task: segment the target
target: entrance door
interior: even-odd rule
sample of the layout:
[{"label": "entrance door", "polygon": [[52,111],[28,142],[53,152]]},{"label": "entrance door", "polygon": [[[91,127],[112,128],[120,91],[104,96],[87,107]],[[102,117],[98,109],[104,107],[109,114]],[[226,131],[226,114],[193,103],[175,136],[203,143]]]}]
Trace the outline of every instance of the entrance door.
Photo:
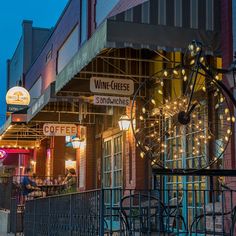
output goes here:
[{"label": "entrance door", "polygon": [[108,204],[115,205],[119,203],[121,193],[120,189],[121,189],[123,184],[123,180],[122,157],[122,134],[118,134],[120,135],[113,136],[104,140],[103,159],[103,187],[105,190],[105,202]]},{"label": "entrance door", "polygon": [[[168,147],[168,151],[165,152],[165,164],[168,168],[173,169],[199,169],[199,162],[207,161],[206,153],[207,153],[206,147],[205,140],[200,138],[202,134],[201,130],[206,130],[207,125],[206,121],[206,117],[196,117],[197,120],[204,120],[205,122],[200,123],[201,127],[197,129],[195,124],[188,127],[182,126],[177,128],[182,130],[173,129],[174,135],[165,139],[165,146]],[[181,210],[185,220],[189,227],[195,216],[201,214],[204,204],[208,203],[208,196],[205,191],[208,188],[207,183],[208,181],[206,176],[198,176],[190,175],[188,176],[166,176],[164,180],[166,188],[165,197],[165,202],[167,203],[176,198],[181,201],[180,205],[182,205]],[[201,116],[207,116],[207,111],[202,112]],[[171,123],[167,123],[171,128]],[[184,225],[182,225],[182,229],[184,230]]]}]

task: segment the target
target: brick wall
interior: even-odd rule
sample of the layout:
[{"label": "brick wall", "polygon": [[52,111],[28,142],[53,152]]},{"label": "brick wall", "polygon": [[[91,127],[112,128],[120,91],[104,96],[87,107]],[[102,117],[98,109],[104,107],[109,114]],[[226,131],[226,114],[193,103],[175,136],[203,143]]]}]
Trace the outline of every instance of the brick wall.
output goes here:
[{"label": "brick wall", "polygon": [[41,142],[40,148],[35,150],[36,154],[36,172],[37,176],[45,176],[45,170],[46,158],[47,152],[46,154],[47,146],[47,141],[46,139]]},{"label": "brick wall", "polygon": [[85,139],[85,141],[79,150],[79,155],[78,153],[79,161],[79,188],[81,191],[93,189],[96,187],[96,160],[95,155],[96,157],[95,142],[95,136],[94,127],[93,125],[89,125],[86,127],[80,127],[85,130],[86,141]]},{"label": "brick wall", "polygon": [[[230,1],[221,1],[221,18],[222,28],[221,26],[222,34],[222,43],[221,41],[222,49],[222,60],[223,68],[228,68],[232,62],[233,56],[232,58],[233,52],[232,29],[232,2]],[[235,168],[235,139],[233,136],[224,155],[224,168]],[[225,75],[224,79],[224,83],[228,85],[228,86],[232,86],[232,84],[228,82],[232,79],[232,75],[227,77]]]},{"label": "brick wall", "polygon": [[61,137],[54,137],[54,144],[52,156],[53,162],[53,167],[52,172],[54,177],[56,177],[59,175],[64,175],[65,173],[65,137],[63,136]]},{"label": "brick wall", "polygon": [[[136,146],[136,142],[133,134],[131,128],[126,132],[125,153],[124,152],[125,160],[125,185],[124,187],[128,189],[146,189],[150,187],[151,180],[150,182],[150,180],[148,160],[145,158],[142,159],[139,154],[139,150]],[[131,106],[127,108],[126,113],[130,115],[131,113]],[[134,107],[133,112],[137,109]]]}]

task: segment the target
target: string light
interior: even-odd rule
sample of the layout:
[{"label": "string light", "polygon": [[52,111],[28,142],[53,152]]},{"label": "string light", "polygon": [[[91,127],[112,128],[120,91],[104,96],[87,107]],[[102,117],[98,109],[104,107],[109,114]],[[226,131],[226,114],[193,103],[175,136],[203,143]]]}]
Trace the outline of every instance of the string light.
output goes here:
[{"label": "string light", "polygon": [[151,99],[151,103],[154,105],[156,105],[156,103],[154,99]]},{"label": "string light", "polygon": [[141,158],[144,158],[145,154],[144,152],[141,152],[140,155]]},{"label": "string light", "polygon": [[163,75],[167,77],[168,76],[168,72],[165,70],[163,74],[165,74]]},{"label": "string light", "polygon": [[204,57],[200,57],[200,62],[203,63],[204,61]]},{"label": "string light", "polygon": [[174,69],[173,72],[175,75],[178,75],[178,71]]}]

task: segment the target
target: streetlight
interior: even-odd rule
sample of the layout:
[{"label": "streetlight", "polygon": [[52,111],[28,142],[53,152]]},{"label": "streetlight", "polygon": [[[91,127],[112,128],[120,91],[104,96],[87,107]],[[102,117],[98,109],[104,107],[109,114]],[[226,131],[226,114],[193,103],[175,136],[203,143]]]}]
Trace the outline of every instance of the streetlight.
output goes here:
[{"label": "streetlight", "polygon": [[128,116],[129,115],[124,114],[126,115],[122,115],[120,118],[118,122],[120,130],[123,131],[127,131],[129,128],[131,122]]}]

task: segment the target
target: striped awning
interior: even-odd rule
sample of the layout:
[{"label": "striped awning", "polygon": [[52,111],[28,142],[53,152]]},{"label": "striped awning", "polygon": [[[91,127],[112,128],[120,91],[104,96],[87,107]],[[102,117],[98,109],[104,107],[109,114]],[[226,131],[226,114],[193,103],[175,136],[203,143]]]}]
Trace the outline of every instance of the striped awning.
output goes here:
[{"label": "striped awning", "polygon": [[[79,50],[64,69],[57,75],[55,93],[59,92],[67,83],[96,57],[100,53],[105,49],[120,48],[148,49],[153,50],[178,51],[185,51],[187,47],[192,40],[196,40],[202,42],[206,47],[205,54],[214,55],[220,55],[220,27],[216,24],[219,20],[218,10],[220,5],[219,1],[214,1],[214,5],[209,5],[208,1],[197,1],[200,3],[195,6],[189,4],[189,0],[177,1],[169,0],[163,1],[149,0],[139,5],[122,12],[118,11],[118,15],[112,15],[100,25],[92,36]],[[178,1],[180,5],[176,6]],[[181,8],[179,11],[177,8]]]}]

